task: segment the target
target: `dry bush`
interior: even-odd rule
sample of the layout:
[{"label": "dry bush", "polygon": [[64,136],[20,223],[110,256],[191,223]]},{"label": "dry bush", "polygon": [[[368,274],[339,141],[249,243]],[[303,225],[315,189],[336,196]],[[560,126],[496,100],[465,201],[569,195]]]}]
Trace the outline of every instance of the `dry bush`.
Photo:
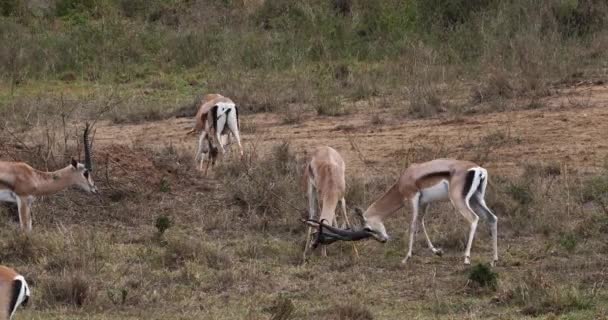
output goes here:
[{"label": "dry bush", "polygon": [[305,208],[300,181],[303,164],[294,154],[289,144],[285,142],[273,146],[268,154],[258,160],[253,161],[249,164],[242,162],[224,162],[218,166],[217,174],[229,191],[233,202],[237,204],[243,217],[255,226],[265,230],[270,224],[281,225],[287,224],[292,225],[287,221],[294,221],[303,213],[297,212],[292,205],[298,208]]},{"label": "dry bush", "polygon": [[304,120],[304,116],[306,111],[304,106],[300,105],[290,105],[285,107],[281,113],[282,117],[282,123],[286,125],[298,124],[302,122]]},{"label": "dry bush", "polygon": [[497,99],[511,99],[514,95],[514,89],[508,78],[507,74],[504,72],[495,72],[490,75],[484,84],[474,87],[471,94],[471,99],[473,103],[480,103],[490,101]]},{"label": "dry bush", "polygon": [[442,101],[437,90],[430,85],[419,84],[409,88],[408,101],[409,99],[409,113],[418,118],[424,118],[436,115],[438,113],[446,109],[442,105]]},{"label": "dry bush", "polygon": [[38,286],[41,293],[40,297],[38,298],[42,305],[48,307],[61,304],[80,307],[92,303],[95,298],[95,290],[92,285],[92,280],[84,274],[80,272],[65,272],[60,275],[41,280]]},{"label": "dry bush", "polygon": [[20,230],[15,230],[13,231],[5,232],[3,237],[0,241],[0,260],[7,262],[11,261],[17,263],[39,263],[45,260],[49,257],[52,257],[61,252],[60,245],[57,241],[57,238],[49,238],[48,236],[39,233],[35,234],[26,234]]},{"label": "dry bush", "polygon": [[323,116],[340,116],[347,115],[349,112],[345,105],[341,100],[339,96],[335,96],[331,94],[322,94],[317,97],[314,107],[318,115]]}]

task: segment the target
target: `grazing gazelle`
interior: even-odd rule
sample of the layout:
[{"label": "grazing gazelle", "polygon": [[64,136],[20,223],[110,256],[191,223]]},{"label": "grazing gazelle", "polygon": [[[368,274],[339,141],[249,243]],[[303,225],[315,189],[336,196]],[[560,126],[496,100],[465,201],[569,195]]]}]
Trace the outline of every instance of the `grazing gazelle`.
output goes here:
[{"label": "grazing gazelle", "polygon": [[195,126],[186,134],[201,132],[195,156],[195,162],[198,162],[201,172],[205,158],[205,154],[209,153],[209,160],[215,161],[213,157],[213,147],[210,137],[215,137],[220,149],[223,155],[225,152],[225,146],[228,140],[228,134],[227,129],[231,132],[238,145],[239,151],[242,157],[243,151],[240,139],[238,111],[237,107],[232,100],[219,94],[208,94],[202,99],[201,104],[195,117]]},{"label": "grazing gazelle", "polygon": [[19,215],[20,225],[22,230],[31,231],[32,227],[31,206],[36,196],[40,196],[53,194],[72,186],[77,186],[86,191],[93,193],[97,193],[97,189],[94,184],[91,174],[92,170],[92,161],[90,151],[90,145],[88,140],[89,130],[89,125],[87,124],[84,131],[84,140],[85,164],[78,163],[76,160],[72,159],[71,164],[64,168],[53,172],[45,172],[37,170],[25,163],[21,162],[8,162],[0,161],[0,201],[17,203]]},{"label": "grazing gazelle", "polygon": [[497,234],[497,218],[487,206],[484,199],[488,178],[487,170],[472,162],[447,159],[439,159],[419,164],[414,164],[407,168],[394,185],[381,197],[377,200],[362,214],[365,224],[364,230],[354,231],[342,230],[311,220],[306,221],[309,225],[324,228],[329,231],[326,235],[319,237],[321,243],[330,243],[337,240],[345,240],[349,241],[372,237],[381,242],[386,242],[389,238],[382,220],[407,204],[412,207],[412,220],[409,232],[409,243],[407,255],[401,262],[405,263],[412,255],[412,248],[414,243],[418,220],[420,214],[421,225],[429,247],[434,254],[441,255],[442,250],[434,247],[425,228],[424,218],[429,203],[439,201],[450,200],[453,205],[464,217],[471,224],[464,259],[464,264],[470,264],[470,254],[472,244],[480,216],[487,219],[491,227],[493,254],[492,266],[498,261]]},{"label": "grazing gazelle", "polygon": [[[304,171],[304,178],[307,188],[307,195],[309,206],[308,219],[315,219],[317,206],[320,205],[321,209],[318,219],[321,221],[325,220],[334,226],[336,221],[335,214],[337,204],[340,200],[342,210],[347,227],[351,227],[347,216],[345,199],[344,197],[346,188],[345,181],[345,164],[340,154],[333,148],[326,146],[322,146],[315,149]],[[306,237],[306,242],[302,259],[306,260],[306,255],[310,247],[311,235],[311,229],[309,226]],[[324,245],[322,248],[322,255],[326,257],[326,249]],[[353,250],[356,257],[358,255],[356,248],[353,243]],[[316,247],[316,242],[312,244]]]},{"label": "grazing gazelle", "polygon": [[19,274],[14,270],[4,266],[0,266],[0,320],[10,320],[14,314],[17,308],[21,305],[26,305],[30,297],[30,291],[27,283],[23,276]]}]

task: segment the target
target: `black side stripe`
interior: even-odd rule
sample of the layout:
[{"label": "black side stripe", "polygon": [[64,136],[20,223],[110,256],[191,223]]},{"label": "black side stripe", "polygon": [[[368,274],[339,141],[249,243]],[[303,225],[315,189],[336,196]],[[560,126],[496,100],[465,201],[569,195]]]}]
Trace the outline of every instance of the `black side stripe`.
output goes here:
[{"label": "black side stripe", "polygon": [[238,108],[235,104],[234,108],[236,113],[237,124],[237,128],[240,132],[240,128],[239,113]]},{"label": "black side stripe", "polygon": [[23,288],[23,285],[21,280],[14,280],[12,284],[11,300],[9,305],[8,306],[8,312],[10,316],[14,311],[17,306],[16,306],[18,298],[20,293]]},{"label": "black side stripe", "polygon": [[430,173],[421,177],[420,179],[430,178],[441,177],[450,177],[451,173],[450,171],[439,171],[441,172],[436,172]]},{"label": "black side stripe", "polygon": [[213,130],[216,131],[217,129],[217,114],[218,106],[216,105],[211,108],[211,114],[212,118]]},{"label": "black side stripe", "polygon": [[465,182],[463,190],[462,189],[463,196],[465,199],[468,194],[472,186],[476,172],[477,171],[472,170],[470,171],[468,171]]},{"label": "black side stripe", "polygon": [[15,191],[13,190],[15,189],[13,185],[5,181],[1,180],[0,181],[0,186],[4,186],[11,190],[11,191]]},{"label": "black side stripe", "polygon": [[232,109],[227,109],[226,113],[225,114],[225,118],[226,120],[225,125],[223,129],[221,134],[226,134],[229,129],[228,121],[229,115],[229,114]]}]

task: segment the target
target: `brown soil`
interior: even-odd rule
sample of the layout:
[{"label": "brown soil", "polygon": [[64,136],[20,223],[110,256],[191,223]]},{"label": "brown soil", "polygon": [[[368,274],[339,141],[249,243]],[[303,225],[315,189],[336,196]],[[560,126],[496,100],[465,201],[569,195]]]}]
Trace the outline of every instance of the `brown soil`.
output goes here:
[{"label": "brown soil", "polygon": [[[593,171],[605,163],[608,152],[608,140],[600,138],[608,136],[608,85],[585,84],[581,86],[556,90],[551,96],[539,99],[536,103],[543,107],[532,110],[521,110],[458,116],[443,115],[430,119],[409,119],[401,116],[391,109],[369,109],[364,106],[348,115],[337,117],[325,117],[307,114],[299,125],[285,125],[280,115],[270,114],[244,115],[240,121],[255,125],[255,133],[244,132],[242,138],[246,149],[263,152],[278,142],[287,141],[300,151],[319,145],[329,145],[340,151],[346,160],[348,169],[359,172],[402,168],[414,159],[407,159],[412,150],[434,149],[436,154],[428,154],[428,158],[447,157],[477,160],[493,172],[512,172],[524,164],[542,162],[561,162],[585,171]],[[192,126],[192,120],[185,118],[173,118],[168,120],[138,124],[117,125],[105,122],[99,124],[96,139],[99,144],[125,144],[135,146],[174,146],[187,149],[194,153],[197,136],[186,136],[185,132]],[[381,120],[381,124],[372,124],[372,118],[377,115]],[[510,100],[508,104],[519,104]]]}]

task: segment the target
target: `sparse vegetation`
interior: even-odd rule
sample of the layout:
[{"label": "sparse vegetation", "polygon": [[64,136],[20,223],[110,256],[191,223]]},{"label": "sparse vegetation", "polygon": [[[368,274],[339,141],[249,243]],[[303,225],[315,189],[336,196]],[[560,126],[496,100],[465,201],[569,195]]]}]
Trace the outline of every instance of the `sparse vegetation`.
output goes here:
[{"label": "sparse vegetation", "polygon": [[[328,319],[332,320],[494,318],[539,317],[573,319],[602,319],[606,313],[605,264],[608,203],[605,146],[600,140],[605,112],[597,112],[604,90],[608,42],[608,6],[602,1],[394,0],[266,1],[167,0],[8,0],[0,3],[0,159],[25,161],[42,170],[60,169],[80,154],[79,137],[83,120],[96,121],[94,179],[101,193],[97,196],[72,191],[36,200],[32,235],[20,234],[15,208],[0,206],[0,261],[22,272],[32,287],[32,307],[18,311],[16,319]],[[434,243],[446,251],[442,259],[431,255],[421,234],[418,238],[415,260],[405,268],[401,264],[410,215],[396,212],[385,223],[392,240],[383,245],[370,240],[356,243],[361,258],[350,260],[351,244],[337,243],[328,247],[328,258],[313,255],[308,264],[300,265],[305,229],[298,220],[307,206],[301,181],[304,150],[317,144],[335,145],[347,160],[347,209],[365,208],[395,182],[396,176],[409,164],[445,157],[473,160],[490,170],[487,203],[499,218],[499,264],[492,269],[480,263],[471,268],[460,265],[469,229],[449,203],[431,206],[425,222]],[[219,92],[233,98],[239,106],[246,153],[240,160],[233,149],[206,178],[191,167],[195,137],[184,137],[202,93]],[[491,251],[484,220],[480,220],[472,262],[486,262]],[[465,290],[478,286],[482,295]]]},{"label": "sparse vegetation", "polygon": [[498,281],[498,274],[492,270],[490,266],[485,264],[476,264],[470,271],[468,276],[470,280],[482,288],[485,287],[495,290],[497,289]]}]

